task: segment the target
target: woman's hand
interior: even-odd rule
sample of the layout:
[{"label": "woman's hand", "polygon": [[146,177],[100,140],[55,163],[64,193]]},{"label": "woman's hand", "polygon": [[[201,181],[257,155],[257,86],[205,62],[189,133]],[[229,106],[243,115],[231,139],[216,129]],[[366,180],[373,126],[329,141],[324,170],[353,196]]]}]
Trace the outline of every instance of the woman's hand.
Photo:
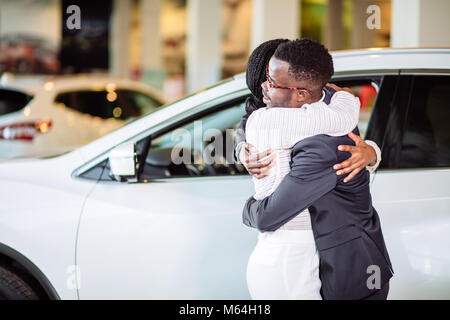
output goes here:
[{"label": "woman's hand", "polygon": [[369,145],[359,136],[349,132],[348,136],[355,142],[355,146],[346,145],[342,145],[338,146],[338,150],[343,151],[350,152],[352,157],[340,163],[333,166],[333,169],[338,170],[335,174],[340,175],[350,173],[344,180],[345,183],[353,179],[354,176],[364,169],[369,165],[375,165],[377,160],[377,156],[375,151],[373,147]]},{"label": "woman's hand", "polygon": [[254,176],[258,179],[262,179],[268,175],[270,170],[275,164],[275,154],[270,149],[260,152],[251,144],[245,143],[241,149],[239,157],[241,162],[243,163],[250,175]]},{"label": "woman's hand", "polygon": [[340,87],[332,83],[327,83],[326,87],[327,86],[330,87],[336,91],[345,91],[353,95],[354,95],[351,89],[347,87]]}]

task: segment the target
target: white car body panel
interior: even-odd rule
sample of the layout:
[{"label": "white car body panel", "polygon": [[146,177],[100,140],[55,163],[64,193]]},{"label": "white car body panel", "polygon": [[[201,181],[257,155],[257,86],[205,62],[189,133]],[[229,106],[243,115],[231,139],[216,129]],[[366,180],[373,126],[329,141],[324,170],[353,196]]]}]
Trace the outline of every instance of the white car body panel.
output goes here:
[{"label": "white car body panel", "polygon": [[[80,228],[78,264],[81,275],[81,299],[94,299],[98,297],[109,299],[183,299],[187,296],[191,299],[250,299],[247,289],[245,275],[246,263],[256,243],[256,230],[249,229],[242,222],[241,214],[243,204],[252,192],[253,186],[250,177],[231,177],[227,178],[199,177],[144,184],[129,184],[125,194],[122,186],[115,183],[100,183],[94,190],[86,204]],[[99,230],[106,230],[101,238],[98,234]]]},{"label": "white car body panel", "polygon": [[441,299],[450,297],[450,276],[447,271],[450,267],[450,208],[450,169],[431,169],[415,170],[403,169],[401,170],[389,170],[376,172],[371,188],[371,192],[375,207],[379,215],[386,244],[388,249],[395,273],[391,281],[389,299]]},{"label": "white car body panel", "polygon": [[24,160],[12,162],[8,162],[8,166],[0,166],[1,196],[1,203],[0,242],[19,252],[37,266],[49,280],[61,299],[77,299],[77,289],[72,269],[75,264],[75,251],[77,227],[82,207],[88,193],[94,186],[91,181],[75,180],[70,179],[70,166],[80,164],[82,160],[77,152],[72,152],[71,154],[53,159],[45,160]]}]

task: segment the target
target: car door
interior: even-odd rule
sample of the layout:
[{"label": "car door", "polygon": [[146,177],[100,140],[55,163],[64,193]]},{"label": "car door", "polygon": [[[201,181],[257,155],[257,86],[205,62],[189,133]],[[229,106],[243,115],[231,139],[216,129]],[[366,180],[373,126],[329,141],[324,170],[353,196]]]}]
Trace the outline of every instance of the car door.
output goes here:
[{"label": "car door", "polygon": [[382,144],[382,162],[371,187],[374,204],[380,216],[387,247],[392,261],[395,274],[391,281],[390,299],[421,299],[448,298],[450,294],[450,277],[447,271],[450,267],[450,236],[450,151],[450,104],[450,73],[445,73],[408,71],[404,71],[399,79],[394,100],[392,102]]},{"label": "car door", "polygon": [[359,128],[363,137],[377,142],[382,151],[382,160],[378,169],[371,177],[371,192],[374,206],[379,214],[386,244],[395,273],[391,281],[389,299],[446,298],[450,296],[450,279],[445,270],[450,267],[450,259],[447,253],[450,248],[450,199],[450,140],[450,128],[447,123],[450,119],[449,109],[450,93],[450,75],[444,72],[406,71],[400,71],[381,74],[340,74],[334,80],[338,85],[350,87],[361,99],[361,107]]},{"label": "car door", "polygon": [[[390,112],[390,108],[395,95],[398,82],[398,71],[393,70],[388,72],[350,72],[338,73],[331,81],[341,87],[347,87],[352,90],[353,94],[359,98],[360,102],[360,113],[358,126],[362,139],[375,141],[381,149],[384,141],[384,135],[388,121]],[[375,174],[371,174],[371,182],[375,178]]]},{"label": "car door", "polygon": [[[77,261],[81,299],[249,299],[245,275],[248,258],[256,243],[257,231],[243,225],[241,215],[244,203],[252,195],[253,185],[244,168],[231,160],[234,144],[230,137],[245,111],[244,96],[236,101],[223,103],[186,119],[138,142],[138,153],[142,154],[139,183],[108,181],[107,164],[100,170],[106,181],[99,181],[86,202],[81,219],[78,236]],[[189,155],[190,162],[180,163],[173,157]],[[210,150],[209,157],[204,151]],[[228,154],[221,154],[221,150]]]}]

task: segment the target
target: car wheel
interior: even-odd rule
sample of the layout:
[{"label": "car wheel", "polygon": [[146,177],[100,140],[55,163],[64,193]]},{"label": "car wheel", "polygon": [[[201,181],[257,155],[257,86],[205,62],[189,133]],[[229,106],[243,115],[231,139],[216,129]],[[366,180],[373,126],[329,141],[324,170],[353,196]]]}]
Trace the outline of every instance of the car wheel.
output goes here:
[{"label": "car wheel", "polygon": [[30,285],[26,282],[20,277],[16,274],[0,266],[0,300],[38,300],[39,297]]}]

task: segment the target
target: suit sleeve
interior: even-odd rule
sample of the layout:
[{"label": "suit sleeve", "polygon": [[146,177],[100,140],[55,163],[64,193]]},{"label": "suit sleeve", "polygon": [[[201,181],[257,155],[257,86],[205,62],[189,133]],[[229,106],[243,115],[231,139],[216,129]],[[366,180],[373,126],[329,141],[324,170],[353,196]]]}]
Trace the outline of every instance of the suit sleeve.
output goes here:
[{"label": "suit sleeve", "polygon": [[300,141],[301,147],[294,146],[292,153],[291,170],[289,174],[285,176],[280,184],[277,188],[270,196],[258,201],[252,197],[248,199],[244,207],[243,214],[243,221],[247,226],[254,227],[261,231],[274,231],[297,215],[335,187],[337,183],[337,177],[335,172],[332,167],[337,161],[336,152],[323,141],[316,139],[311,139],[306,143]]}]

